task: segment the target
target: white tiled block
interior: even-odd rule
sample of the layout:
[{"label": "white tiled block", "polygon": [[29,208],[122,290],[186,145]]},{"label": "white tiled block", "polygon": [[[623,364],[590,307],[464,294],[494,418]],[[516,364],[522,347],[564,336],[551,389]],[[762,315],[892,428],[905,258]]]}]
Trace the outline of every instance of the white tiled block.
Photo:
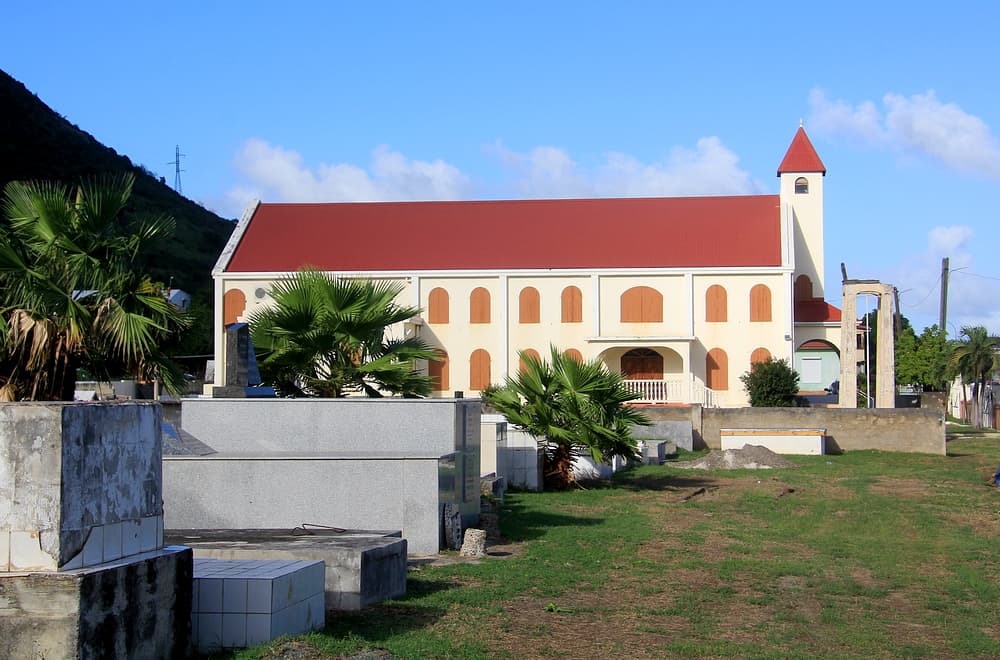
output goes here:
[{"label": "white tiled block", "polygon": [[122,522],[122,557],[128,557],[141,552],[141,544],[140,540],[141,528],[140,520],[128,520]]},{"label": "white tiled block", "polygon": [[122,525],[119,521],[118,523],[109,523],[104,526],[104,535],[103,562],[108,562],[122,558]]},{"label": "white tiled block", "polygon": [[216,578],[199,578],[199,592],[198,611],[202,613],[221,613],[223,601],[223,580]]},{"label": "white tiled block", "polygon": [[103,526],[98,525],[90,528],[89,534],[85,542],[82,554],[83,556],[83,566],[92,566],[97,565],[103,562],[104,548],[104,530]]},{"label": "white tiled block", "polygon": [[11,570],[57,570],[56,559],[41,549],[39,531],[11,531],[9,537],[9,566]]},{"label": "white tiled block", "polygon": [[10,530],[2,530],[0,533],[0,571],[9,571],[10,553]]},{"label": "white tiled block", "polygon": [[143,552],[156,549],[157,545],[157,517],[145,517],[140,520],[140,551]]},{"label": "white tiled block", "polygon": [[269,613],[248,613],[246,616],[246,640],[247,646],[252,646],[261,644],[273,639],[272,630],[272,615]]},{"label": "white tiled block", "polygon": [[247,616],[245,612],[243,613],[224,613],[222,616],[222,646],[225,648],[241,648],[246,646],[247,634]]},{"label": "white tiled block", "polygon": [[222,646],[222,614],[218,613],[198,613],[198,638],[196,641],[197,649],[204,651],[220,650]]},{"label": "white tiled block", "polygon": [[246,613],[247,609],[247,601],[248,591],[246,579],[229,578],[223,580],[223,596],[222,611],[225,613]]},{"label": "white tiled block", "polygon": [[268,614],[272,611],[272,579],[252,579],[247,581],[247,612],[253,613]]}]

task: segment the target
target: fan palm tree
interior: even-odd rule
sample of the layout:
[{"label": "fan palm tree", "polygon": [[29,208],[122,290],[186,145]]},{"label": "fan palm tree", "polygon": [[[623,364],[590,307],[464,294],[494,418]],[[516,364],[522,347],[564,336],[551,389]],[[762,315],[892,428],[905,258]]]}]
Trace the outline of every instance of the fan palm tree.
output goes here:
[{"label": "fan palm tree", "polygon": [[573,456],[587,454],[600,463],[616,457],[629,459],[637,457],[637,443],[630,433],[633,425],[648,425],[649,421],[640,411],[624,404],[638,397],[626,389],[621,375],[610,372],[599,360],[582,362],[561,353],[551,346],[549,362],[545,362],[526,351],[518,354],[525,367],[516,377],[507,377],[503,386],[492,386],[483,392],[484,400],[507,417],[509,421],[540,439],[544,446],[546,486],[553,488],[567,488],[573,481],[572,462]]},{"label": "fan palm tree", "polygon": [[961,329],[961,338],[953,347],[949,364],[955,374],[961,377],[963,382],[971,384],[973,424],[975,428],[981,428],[983,421],[982,400],[989,379],[998,370],[998,351],[1000,351],[1000,337],[990,336],[985,327],[979,326],[966,326]]},{"label": "fan palm tree", "polygon": [[172,232],[173,222],[168,218],[136,222],[123,220],[120,216],[131,194],[133,182],[131,174],[86,180],[74,192],[62,184],[50,182],[11,183],[6,186],[0,230],[0,297],[0,400],[72,400],[78,368],[102,379],[127,375],[162,377],[169,390],[179,391],[183,383],[183,372],[159,350],[163,339],[187,326],[186,316],[165,299],[160,288],[136,269],[141,247]]},{"label": "fan palm tree", "polygon": [[303,270],[272,285],[270,292],[274,304],[251,314],[249,324],[262,378],[284,396],[342,397],[354,391],[377,397],[384,391],[410,396],[422,396],[431,393],[431,380],[414,369],[414,360],[434,359],[436,353],[418,337],[386,338],[386,328],[419,314],[419,308],[396,305],[395,299],[404,289],[399,283],[336,277],[311,270]]}]

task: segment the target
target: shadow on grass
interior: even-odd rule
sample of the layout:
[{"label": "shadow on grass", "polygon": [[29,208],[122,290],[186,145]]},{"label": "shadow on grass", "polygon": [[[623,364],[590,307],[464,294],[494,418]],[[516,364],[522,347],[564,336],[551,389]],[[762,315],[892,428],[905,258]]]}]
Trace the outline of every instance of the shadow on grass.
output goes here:
[{"label": "shadow on grass", "polygon": [[530,509],[518,503],[510,503],[503,507],[504,511],[501,516],[501,523],[504,536],[513,541],[527,541],[542,538],[554,528],[567,526],[574,527],[583,527],[599,525],[605,522],[605,517],[582,516],[538,511]]},{"label": "shadow on grass", "polygon": [[682,475],[661,473],[653,474],[646,472],[637,474],[630,469],[616,474],[609,480],[589,481],[582,484],[587,490],[598,490],[609,489],[633,491],[683,491],[705,487],[716,487],[720,484],[718,480],[703,474]]}]

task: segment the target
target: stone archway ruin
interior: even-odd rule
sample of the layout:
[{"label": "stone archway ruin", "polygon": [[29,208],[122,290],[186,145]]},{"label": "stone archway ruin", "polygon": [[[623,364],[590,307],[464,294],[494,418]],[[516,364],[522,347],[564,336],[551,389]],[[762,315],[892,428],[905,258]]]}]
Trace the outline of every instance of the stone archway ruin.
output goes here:
[{"label": "stone archway ruin", "polygon": [[876,377],[875,408],[895,408],[895,389],[893,307],[894,286],[874,280],[844,280],[843,285],[841,332],[841,371],[839,391],[839,405],[843,408],[857,408],[857,366],[858,362],[857,329],[857,296],[864,294],[878,295],[879,301],[877,318]]}]

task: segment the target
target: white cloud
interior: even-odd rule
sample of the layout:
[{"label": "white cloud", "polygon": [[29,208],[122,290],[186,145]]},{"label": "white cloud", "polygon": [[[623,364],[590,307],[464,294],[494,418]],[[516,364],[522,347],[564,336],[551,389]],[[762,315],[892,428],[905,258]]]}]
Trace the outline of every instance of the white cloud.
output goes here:
[{"label": "white cloud", "polygon": [[809,122],[819,131],[832,135],[841,135],[877,146],[886,146],[903,152],[924,155],[950,168],[1000,179],[1000,145],[987,124],[980,118],[966,112],[957,104],[941,102],[933,90],[907,97],[891,92],[882,98],[882,111],[872,100],[855,104],[842,100],[829,100],[823,90],[813,89],[808,97],[811,110]]},{"label": "white cloud", "polygon": [[618,197],[746,194],[765,192],[767,188],[739,166],[739,158],[716,137],[699,138],[694,148],[674,147],[664,161],[647,163],[625,153],[609,152],[600,166],[589,170],[578,165],[564,149],[549,146],[537,147],[523,153],[510,150],[499,142],[487,149],[515,174],[516,194],[529,197]]},{"label": "white cloud", "polygon": [[[498,141],[484,150],[499,161],[514,178],[513,184],[495,193],[499,197],[553,198],[742,194],[767,192],[767,188],[739,166],[739,158],[715,136],[699,139],[693,148],[675,147],[662,162],[645,163],[627,154],[611,152],[598,167],[588,169],[580,166],[565,149],[552,146],[539,146],[522,153],[511,150]],[[227,192],[224,204],[230,214],[238,216],[251,200],[303,202],[347,201],[430,200],[460,199],[472,191],[474,182],[456,167],[442,160],[428,161],[414,160],[383,145],[374,149],[368,168],[346,163],[307,165],[299,152],[256,139],[250,139],[243,144],[233,161],[241,181]]]},{"label": "white cloud", "polygon": [[383,145],[373,150],[369,169],[346,163],[328,164],[322,163],[314,168],[308,167],[299,153],[258,139],[251,139],[244,142],[235,159],[235,168],[245,181],[230,191],[229,199],[233,201],[255,196],[270,201],[318,202],[327,201],[368,201],[454,199],[460,197],[468,179],[455,167],[441,160],[429,161],[411,160]]}]

